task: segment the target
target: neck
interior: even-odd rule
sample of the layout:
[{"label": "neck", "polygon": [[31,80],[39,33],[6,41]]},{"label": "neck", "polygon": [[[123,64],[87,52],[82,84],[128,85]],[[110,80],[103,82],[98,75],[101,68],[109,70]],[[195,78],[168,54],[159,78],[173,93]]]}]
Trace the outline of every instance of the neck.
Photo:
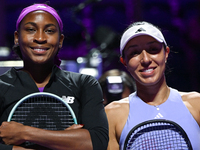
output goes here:
[{"label": "neck", "polygon": [[37,87],[43,87],[49,82],[53,66],[54,65],[48,65],[50,64],[46,65],[40,64],[39,65],[35,64],[30,66],[25,64],[24,63],[23,71],[27,72],[31,77],[34,81],[36,83]]},{"label": "neck", "polygon": [[168,96],[169,96],[170,90],[166,83],[165,77],[163,77],[163,79],[158,83],[154,85],[149,86],[141,85],[137,86],[137,93],[138,97],[139,97],[145,102],[151,105],[155,105],[155,106],[159,105],[163,103],[167,100]]}]

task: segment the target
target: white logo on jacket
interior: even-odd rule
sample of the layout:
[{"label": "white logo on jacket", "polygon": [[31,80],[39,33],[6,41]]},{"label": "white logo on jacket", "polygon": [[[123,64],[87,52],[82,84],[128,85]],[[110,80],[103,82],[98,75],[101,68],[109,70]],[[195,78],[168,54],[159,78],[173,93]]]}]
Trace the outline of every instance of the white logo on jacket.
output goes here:
[{"label": "white logo on jacket", "polygon": [[74,102],[74,100],[75,98],[71,96],[67,96],[66,98],[66,96],[62,96],[62,98],[65,102],[69,104],[73,104]]}]

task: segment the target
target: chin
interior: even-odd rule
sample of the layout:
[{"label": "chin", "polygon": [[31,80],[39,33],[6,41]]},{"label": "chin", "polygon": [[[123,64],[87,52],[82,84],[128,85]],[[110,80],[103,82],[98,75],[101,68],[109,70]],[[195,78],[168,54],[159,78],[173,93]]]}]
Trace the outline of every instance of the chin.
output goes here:
[{"label": "chin", "polygon": [[152,79],[146,79],[144,80],[145,79],[139,81],[139,83],[143,85],[148,86],[156,85],[158,82],[158,80]]}]

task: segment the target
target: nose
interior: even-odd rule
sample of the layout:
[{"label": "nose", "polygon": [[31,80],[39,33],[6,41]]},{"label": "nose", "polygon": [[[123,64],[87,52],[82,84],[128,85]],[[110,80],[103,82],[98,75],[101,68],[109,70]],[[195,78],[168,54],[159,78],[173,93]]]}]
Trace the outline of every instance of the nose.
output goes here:
[{"label": "nose", "polygon": [[41,31],[43,30],[39,30],[35,33],[34,38],[34,42],[41,44],[43,44],[47,42],[47,40],[45,32]]},{"label": "nose", "polygon": [[150,56],[148,52],[145,51],[147,50],[143,50],[141,54],[141,63],[145,65],[149,65],[151,62],[152,61]]}]

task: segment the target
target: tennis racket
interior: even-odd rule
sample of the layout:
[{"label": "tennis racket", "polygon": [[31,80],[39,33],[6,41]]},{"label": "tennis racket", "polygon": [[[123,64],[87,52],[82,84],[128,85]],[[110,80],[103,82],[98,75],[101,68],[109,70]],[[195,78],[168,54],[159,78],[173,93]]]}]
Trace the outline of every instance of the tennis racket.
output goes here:
[{"label": "tennis racket", "polygon": [[187,135],[183,129],[177,124],[174,122],[167,120],[159,119],[155,119],[157,120],[152,120],[143,122],[132,128],[132,129],[127,136],[124,145],[124,149],[122,150],[192,150],[192,147],[189,139]]},{"label": "tennis racket", "polygon": [[[43,92],[37,92],[26,96],[16,103],[14,107],[12,109],[10,113],[7,121],[14,121],[30,126],[44,129],[49,130],[63,130],[74,124],[77,124],[76,116],[70,106],[61,98],[51,93]],[[22,145],[26,147],[33,144],[34,143],[26,142]]]}]

